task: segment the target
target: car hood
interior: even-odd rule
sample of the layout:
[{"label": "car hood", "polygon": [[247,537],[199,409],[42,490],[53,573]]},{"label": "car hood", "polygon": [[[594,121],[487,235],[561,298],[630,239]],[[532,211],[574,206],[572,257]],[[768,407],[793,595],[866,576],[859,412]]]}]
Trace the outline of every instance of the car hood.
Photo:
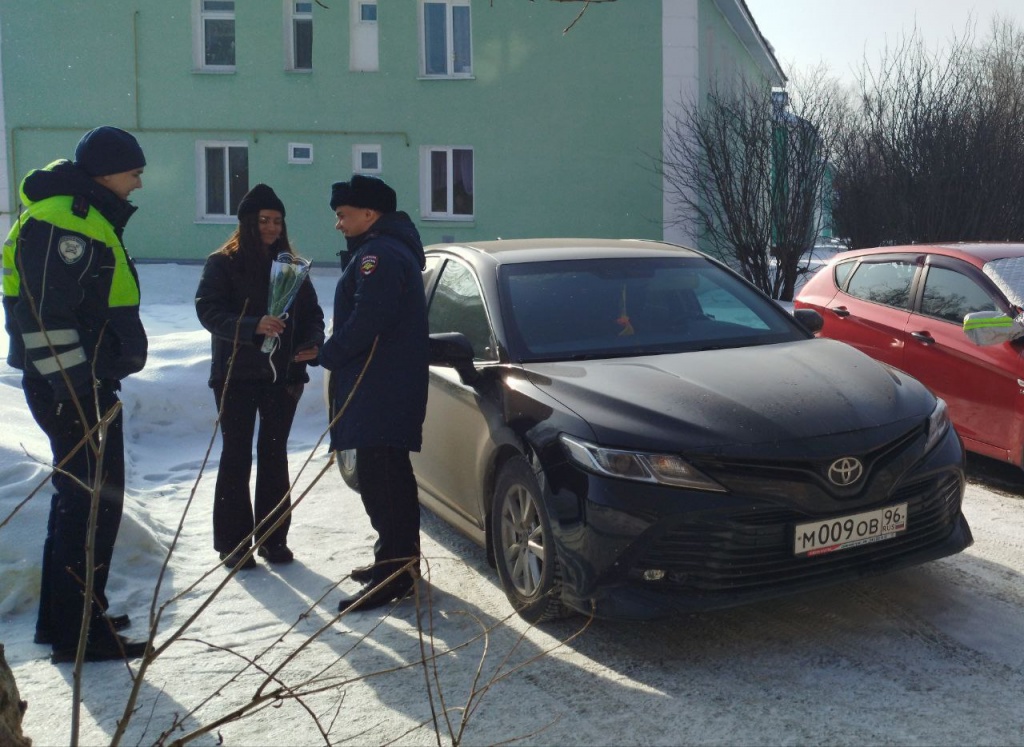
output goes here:
[{"label": "car hood", "polygon": [[761,457],[771,455],[764,445],[776,444],[782,454],[796,440],[807,453],[836,446],[835,436],[879,429],[879,438],[889,438],[927,417],[934,407],[934,398],[918,381],[878,363],[849,345],[828,339],[815,339],[768,346],[580,362],[529,364],[528,377],[539,388],[584,419],[601,445],[621,448],[687,450],[712,453],[745,451],[744,446],[756,446]]}]

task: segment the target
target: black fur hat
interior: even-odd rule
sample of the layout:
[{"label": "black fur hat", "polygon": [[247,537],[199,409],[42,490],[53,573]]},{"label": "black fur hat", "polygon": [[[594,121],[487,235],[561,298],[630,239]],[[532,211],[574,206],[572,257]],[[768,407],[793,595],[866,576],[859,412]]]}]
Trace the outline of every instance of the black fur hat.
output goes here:
[{"label": "black fur hat", "polygon": [[332,210],[342,205],[375,210],[381,213],[391,213],[397,211],[397,197],[395,191],[383,181],[377,178],[357,174],[352,176],[350,182],[337,182],[332,185],[330,204]]}]

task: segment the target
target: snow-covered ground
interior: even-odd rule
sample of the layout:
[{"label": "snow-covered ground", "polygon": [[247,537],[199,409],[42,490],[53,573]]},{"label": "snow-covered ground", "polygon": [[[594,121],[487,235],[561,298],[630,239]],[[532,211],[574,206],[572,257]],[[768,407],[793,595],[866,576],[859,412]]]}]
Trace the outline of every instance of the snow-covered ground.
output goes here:
[{"label": "snow-covered ground", "polygon": [[[358,588],[346,575],[369,558],[373,537],[358,497],[345,487],[333,466],[306,492],[326,463],[321,371],[314,369],[291,436],[292,476],[301,495],[289,538],[298,560],[288,567],[259,566],[230,580],[192,624],[161,653],[146,672],[123,744],[169,743],[207,725],[217,725],[197,745],[430,744],[444,743],[495,744],[520,737],[525,744],[950,744],[1024,744],[1024,503],[1018,493],[972,484],[964,503],[977,543],[960,555],[900,573],[763,604],[644,625],[598,622],[583,630],[581,617],[534,629],[513,616],[482,551],[424,511],[423,544],[430,575],[417,601],[334,620],[338,598]],[[148,367],[124,383],[128,495],[108,590],[113,611],[131,614],[133,636],[144,636],[152,605],[161,613],[154,640],[165,645],[226,579],[211,545],[211,497],[219,447],[215,441],[205,468],[216,413],[207,380],[209,337],[195,318],[191,300],[201,268],[194,265],[142,265],[143,310],[151,345]],[[0,638],[29,707],[23,727],[37,745],[66,745],[70,735],[72,667],[49,663],[49,648],[32,644],[41,545],[50,493],[45,486],[0,532]],[[39,484],[48,474],[48,446],[27,412],[16,373],[0,365],[0,522]],[[82,708],[82,744],[109,744],[131,688],[131,671],[120,662],[86,664]],[[222,726],[216,721],[256,697],[284,686],[302,695]],[[337,273],[322,270],[313,274],[322,305],[329,309]],[[183,529],[159,590],[153,589],[179,523]]]}]

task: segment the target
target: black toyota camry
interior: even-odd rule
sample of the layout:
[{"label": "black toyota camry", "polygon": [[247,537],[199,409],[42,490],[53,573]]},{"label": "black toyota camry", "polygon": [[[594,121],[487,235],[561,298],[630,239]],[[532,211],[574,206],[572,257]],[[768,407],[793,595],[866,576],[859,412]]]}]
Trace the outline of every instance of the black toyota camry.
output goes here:
[{"label": "black toyota camry", "polygon": [[[964,483],[962,444],[949,422],[945,405],[916,380],[841,343],[813,337],[822,320],[813,310],[792,315],[722,264],[694,250],[648,241],[541,239],[428,246],[425,276],[433,357],[422,451],[412,456],[422,504],[484,546],[510,601],[526,620],[538,621],[577,611],[604,617],[649,618],[681,611],[724,607],[911,566],[960,552],[973,541],[961,509]],[[343,473],[352,478],[351,459],[342,461]]]}]

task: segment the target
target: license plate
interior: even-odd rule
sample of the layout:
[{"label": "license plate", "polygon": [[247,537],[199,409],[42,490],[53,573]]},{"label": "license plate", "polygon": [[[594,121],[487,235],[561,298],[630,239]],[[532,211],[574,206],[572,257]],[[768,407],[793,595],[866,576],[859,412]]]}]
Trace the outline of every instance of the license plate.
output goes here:
[{"label": "license plate", "polygon": [[907,529],[907,504],[903,503],[867,512],[797,525],[795,529],[794,555],[814,556],[893,538]]}]

